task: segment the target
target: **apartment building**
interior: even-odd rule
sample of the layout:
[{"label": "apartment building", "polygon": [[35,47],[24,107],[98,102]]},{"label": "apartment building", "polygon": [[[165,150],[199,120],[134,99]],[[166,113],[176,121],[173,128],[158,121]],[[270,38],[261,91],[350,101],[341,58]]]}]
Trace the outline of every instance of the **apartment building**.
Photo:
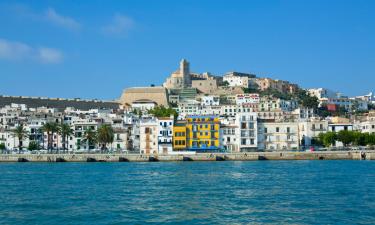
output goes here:
[{"label": "apartment building", "polygon": [[238,135],[237,140],[240,152],[254,151],[257,150],[258,141],[257,124],[257,113],[253,112],[243,112],[241,113],[237,113],[236,118],[236,124],[238,128],[238,132],[237,133]]},{"label": "apartment building", "polygon": [[220,127],[220,122],[218,117],[214,116],[188,116],[186,120],[187,134],[187,149],[192,150],[199,152],[203,152],[216,151],[220,150],[220,139],[219,135]]},{"label": "apartment building", "polygon": [[292,122],[262,122],[258,124],[258,148],[261,150],[272,150],[279,151],[286,150],[299,149],[299,142],[300,144],[299,138],[298,123]]}]

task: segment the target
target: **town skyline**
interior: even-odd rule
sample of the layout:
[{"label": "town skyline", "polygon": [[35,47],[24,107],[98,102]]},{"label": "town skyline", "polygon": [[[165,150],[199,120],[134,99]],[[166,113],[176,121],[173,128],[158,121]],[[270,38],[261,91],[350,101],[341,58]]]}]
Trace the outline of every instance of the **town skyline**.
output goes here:
[{"label": "town skyline", "polygon": [[[374,54],[374,17],[371,13],[375,7],[372,2],[354,4],[354,1],[310,2],[301,3],[294,1],[282,3],[275,1],[262,2],[256,1],[212,4],[208,1],[174,3],[169,2],[153,3],[138,1],[126,1],[115,6],[98,2],[77,5],[72,2],[63,3],[43,1],[32,4],[26,1],[1,1],[0,20],[0,60],[2,84],[0,94],[7,95],[40,96],[91,99],[118,99],[123,89],[135,86],[161,85],[166,77],[172,72],[175,65],[181,58],[187,58],[192,64],[192,72],[210,72],[215,75],[221,75],[229,71],[252,73],[262,77],[285,80],[298,84],[304,88],[313,88],[322,87],[341,92],[348,96],[363,95],[373,90],[375,68],[371,65]],[[88,12],[94,12],[95,18]],[[198,35],[199,39],[191,38]]]}]

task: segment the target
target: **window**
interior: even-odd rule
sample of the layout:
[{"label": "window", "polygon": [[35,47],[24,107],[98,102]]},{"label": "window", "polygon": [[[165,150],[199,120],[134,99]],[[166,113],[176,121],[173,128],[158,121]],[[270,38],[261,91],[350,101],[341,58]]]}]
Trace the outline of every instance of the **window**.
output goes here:
[{"label": "window", "polygon": [[246,145],[246,139],[241,139],[241,145]]},{"label": "window", "polygon": [[276,132],[279,132],[279,127],[276,127]]},{"label": "window", "polygon": [[287,133],[290,133],[290,127],[287,127]]},{"label": "window", "polygon": [[264,133],[268,133],[268,129],[266,128],[264,128]]}]

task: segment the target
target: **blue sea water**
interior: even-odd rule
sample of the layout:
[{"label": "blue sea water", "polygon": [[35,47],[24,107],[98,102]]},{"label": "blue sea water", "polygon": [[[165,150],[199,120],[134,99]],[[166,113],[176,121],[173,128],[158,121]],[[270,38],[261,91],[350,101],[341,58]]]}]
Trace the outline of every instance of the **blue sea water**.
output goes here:
[{"label": "blue sea water", "polygon": [[375,224],[375,161],[253,161],[251,162],[210,162],[126,163],[6,163],[0,164],[0,224],[143,224],[148,223],[165,224]]}]

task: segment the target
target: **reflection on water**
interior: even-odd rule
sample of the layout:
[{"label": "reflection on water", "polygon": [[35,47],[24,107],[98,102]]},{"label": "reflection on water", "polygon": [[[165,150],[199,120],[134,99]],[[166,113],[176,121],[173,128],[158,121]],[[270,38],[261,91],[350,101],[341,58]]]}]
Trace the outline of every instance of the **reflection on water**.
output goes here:
[{"label": "reflection on water", "polygon": [[0,164],[0,224],[104,224],[153,222],[158,223],[215,224],[255,223],[268,224],[348,224],[358,223],[369,224],[375,222],[375,163],[368,161],[271,161],[263,162],[256,161],[252,162],[214,162],[138,163],[64,163],[58,164],[38,163],[28,163]]}]

